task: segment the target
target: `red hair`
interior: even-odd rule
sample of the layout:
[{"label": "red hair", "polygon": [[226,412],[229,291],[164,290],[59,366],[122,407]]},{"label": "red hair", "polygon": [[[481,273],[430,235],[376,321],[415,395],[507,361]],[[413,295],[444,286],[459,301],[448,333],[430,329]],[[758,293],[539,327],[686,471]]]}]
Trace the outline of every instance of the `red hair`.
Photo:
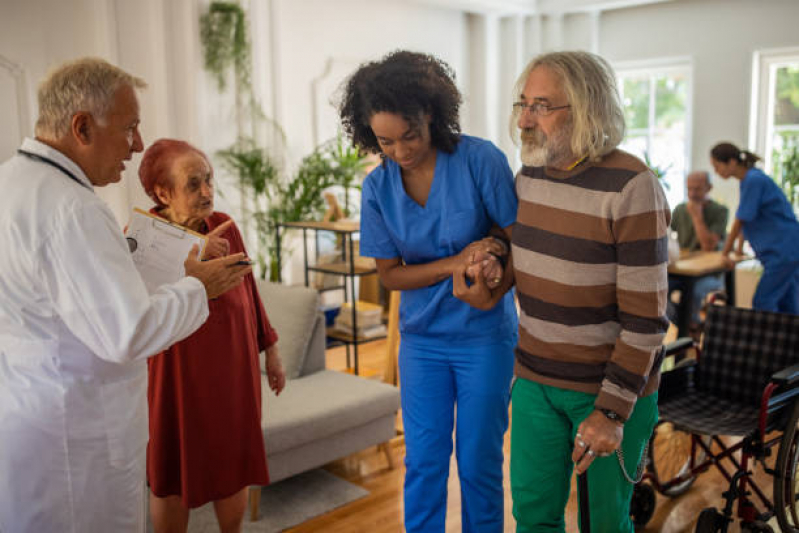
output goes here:
[{"label": "red hair", "polygon": [[155,191],[156,185],[172,192],[174,188],[174,180],[172,174],[172,167],[175,160],[186,153],[195,153],[201,156],[207,162],[213,177],[213,167],[205,153],[185,141],[170,139],[159,139],[145,151],[139,167],[139,178],[146,193],[156,204],[157,208],[167,207],[160,200]]}]

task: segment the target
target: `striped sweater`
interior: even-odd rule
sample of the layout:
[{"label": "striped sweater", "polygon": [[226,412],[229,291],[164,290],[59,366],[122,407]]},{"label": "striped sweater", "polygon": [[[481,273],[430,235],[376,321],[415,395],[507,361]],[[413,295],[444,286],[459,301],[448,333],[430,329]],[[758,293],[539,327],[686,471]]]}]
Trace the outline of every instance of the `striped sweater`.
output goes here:
[{"label": "striped sweater", "polygon": [[656,391],[659,381],[659,349],[669,323],[665,317],[667,294],[667,233],[671,213],[657,177],[636,157],[616,149],[597,163],[583,164],[570,173],[539,167],[523,167],[515,178],[519,203],[517,221],[512,232],[513,258],[520,307],[519,342],[516,353],[516,376],[552,386],[596,394],[595,407],[611,409],[628,419],[637,399]]}]

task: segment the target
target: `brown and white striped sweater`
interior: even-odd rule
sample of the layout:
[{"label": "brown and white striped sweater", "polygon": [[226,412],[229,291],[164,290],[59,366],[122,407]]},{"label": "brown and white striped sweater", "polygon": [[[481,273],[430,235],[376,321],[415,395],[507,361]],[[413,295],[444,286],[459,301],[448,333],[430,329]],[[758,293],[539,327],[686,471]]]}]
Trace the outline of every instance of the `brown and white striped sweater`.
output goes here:
[{"label": "brown and white striped sweater", "polygon": [[569,173],[536,167],[522,167],[515,180],[519,203],[517,221],[513,230],[513,258],[520,309],[519,342],[516,354],[516,376],[556,387],[597,394],[596,407],[611,409],[628,419],[637,399],[655,392],[659,383],[659,362],[655,361],[669,323],[665,317],[667,297],[667,234],[671,213],[657,177],[636,157],[616,149],[597,163],[585,163]]}]

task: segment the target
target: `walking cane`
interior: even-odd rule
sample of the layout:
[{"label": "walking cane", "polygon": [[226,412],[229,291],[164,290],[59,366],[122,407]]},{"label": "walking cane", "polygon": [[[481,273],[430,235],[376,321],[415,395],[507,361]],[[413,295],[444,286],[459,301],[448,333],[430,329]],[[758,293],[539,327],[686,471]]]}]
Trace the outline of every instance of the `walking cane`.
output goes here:
[{"label": "walking cane", "polygon": [[581,474],[578,474],[578,487],[579,499],[580,521],[580,529],[581,533],[590,533],[590,514],[589,505],[588,484],[587,471]]}]

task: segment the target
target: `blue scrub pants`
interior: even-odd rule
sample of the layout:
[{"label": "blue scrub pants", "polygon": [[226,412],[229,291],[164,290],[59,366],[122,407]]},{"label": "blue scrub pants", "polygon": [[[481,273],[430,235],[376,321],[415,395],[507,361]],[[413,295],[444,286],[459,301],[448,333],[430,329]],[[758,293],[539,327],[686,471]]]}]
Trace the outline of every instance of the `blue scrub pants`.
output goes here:
[{"label": "blue scrub pants", "polygon": [[799,314],[799,263],[787,263],[789,264],[764,265],[764,269],[753,298],[753,308],[757,310],[794,314]]},{"label": "blue scrub pants", "polygon": [[[456,457],[461,488],[463,533],[499,533],[503,531],[504,507],[503,474],[503,438],[508,426],[508,410],[514,359],[513,350],[515,339],[490,345],[472,346],[432,340],[422,344],[403,341],[400,348],[399,359],[402,411],[406,446],[404,500],[405,529],[411,533],[443,533],[445,529],[448,477],[453,444],[453,426],[455,430]],[[457,424],[455,428],[455,411],[457,406]]]}]

